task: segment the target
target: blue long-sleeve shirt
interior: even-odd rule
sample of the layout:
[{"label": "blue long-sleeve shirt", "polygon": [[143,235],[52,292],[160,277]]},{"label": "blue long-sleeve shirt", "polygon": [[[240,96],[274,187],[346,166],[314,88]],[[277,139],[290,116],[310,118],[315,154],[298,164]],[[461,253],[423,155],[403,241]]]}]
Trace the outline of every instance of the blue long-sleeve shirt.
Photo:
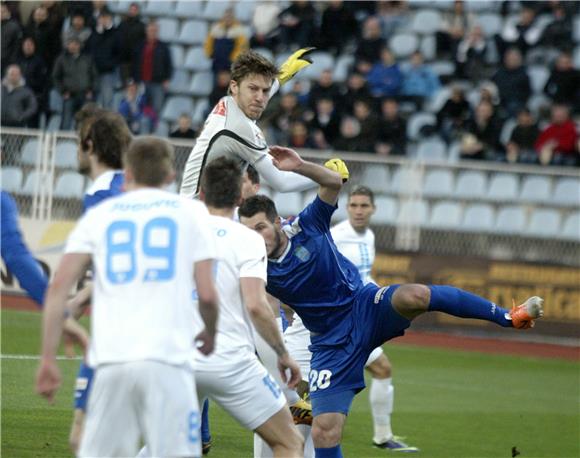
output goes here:
[{"label": "blue long-sleeve shirt", "polygon": [[397,63],[386,67],[383,63],[378,63],[373,66],[367,76],[367,81],[370,88],[371,92],[374,97],[392,97],[398,95],[403,81],[403,75]]},{"label": "blue long-sleeve shirt", "polygon": [[35,259],[25,244],[22,238],[18,223],[18,210],[14,200],[6,191],[1,191],[1,256],[7,268],[18,280],[20,285],[41,308],[44,302],[44,298],[48,285],[48,279],[40,265]]}]

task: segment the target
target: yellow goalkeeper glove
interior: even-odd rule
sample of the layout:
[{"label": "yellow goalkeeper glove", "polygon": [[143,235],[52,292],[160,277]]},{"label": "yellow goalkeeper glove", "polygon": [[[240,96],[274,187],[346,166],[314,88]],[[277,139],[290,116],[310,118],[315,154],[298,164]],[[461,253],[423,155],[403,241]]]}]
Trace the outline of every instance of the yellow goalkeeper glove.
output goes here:
[{"label": "yellow goalkeeper glove", "polygon": [[344,184],[349,178],[349,171],[344,161],[338,158],[334,158],[327,161],[324,165],[327,168],[333,171],[338,173],[342,178]]},{"label": "yellow goalkeeper glove", "polygon": [[279,67],[278,80],[281,86],[294,77],[294,75],[307,66],[312,64],[312,59],[307,55],[317,48],[312,47],[300,49],[287,58],[287,60]]}]

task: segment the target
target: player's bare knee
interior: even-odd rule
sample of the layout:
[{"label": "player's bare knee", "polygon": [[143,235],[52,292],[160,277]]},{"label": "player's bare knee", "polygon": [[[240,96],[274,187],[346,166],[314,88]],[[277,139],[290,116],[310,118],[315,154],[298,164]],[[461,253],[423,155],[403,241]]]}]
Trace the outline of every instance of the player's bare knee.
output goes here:
[{"label": "player's bare knee", "polygon": [[407,284],[399,287],[393,295],[392,302],[393,306],[400,312],[404,312],[406,314],[411,314],[415,316],[428,310],[430,299],[430,290],[427,286],[419,284]]},{"label": "player's bare knee", "polygon": [[368,366],[369,371],[370,371],[373,378],[378,379],[384,379],[392,377],[392,367],[390,362],[387,357],[383,354],[376,360],[372,364]]},{"label": "player's bare knee", "polygon": [[340,443],[341,435],[341,429],[339,425],[335,425],[324,422],[318,423],[314,422],[312,429],[312,437],[315,447],[327,448],[332,447]]}]

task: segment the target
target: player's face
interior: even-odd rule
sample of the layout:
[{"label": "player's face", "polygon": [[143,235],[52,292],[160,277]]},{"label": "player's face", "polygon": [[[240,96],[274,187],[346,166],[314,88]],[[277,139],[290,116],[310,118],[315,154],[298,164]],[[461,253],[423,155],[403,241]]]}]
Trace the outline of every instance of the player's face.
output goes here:
[{"label": "player's face", "polygon": [[279,220],[274,223],[269,221],[264,212],[260,212],[249,218],[244,217],[240,217],[240,222],[249,228],[254,230],[262,236],[265,242],[268,257],[272,258],[276,258],[280,256],[286,247],[288,241],[281,229]]},{"label": "player's face", "polygon": [[350,223],[355,230],[360,231],[364,231],[369,225],[371,216],[374,214],[375,208],[371,201],[370,197],[365,195],[352,195],[349,199],[347,210]]},{"label": "player's face", "polygon": [[237,104],[247,117],[253,120],[258,120],[261,116],[266,107],[270,94],[270,90],[272,86],[272,81],[263,75],[251,74],[243,79],[240,83],[233,80],[230,83],[230,91]]},{"label": "player's face", "polygon": [[242,184],[241,193],[242,200],[245,200],[256,195],[260,187],[260,184],[255,184],[249,179],[247,171],[243,176]]}]

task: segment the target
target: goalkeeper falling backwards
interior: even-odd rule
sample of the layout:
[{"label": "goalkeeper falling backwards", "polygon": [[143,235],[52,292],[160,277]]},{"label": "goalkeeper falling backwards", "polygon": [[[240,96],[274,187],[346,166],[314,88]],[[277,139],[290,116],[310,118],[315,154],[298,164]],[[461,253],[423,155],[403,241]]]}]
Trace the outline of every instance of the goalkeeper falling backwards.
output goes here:
[{"label": "goalkeeper falling backwards", "polygon": [[508,311],[483,298],[451,286],[409,284],[380,287],[372,283],[363,285],[356,267],[339,252],[333,241],[330,230],[330,219],[337,206],[337,199],[344,180],[348,179],[348,169],[339,158],[327,162],[326,167],[305,161],[293,150],[280,147],[270,147],[274,166],[283,171],[299,174],[320,184],[317,197],[290,224],[282,225],[273,202],[265,196],[255,196],[244,201],[239,209],[240,221],[261,234],[265,241],[269,259],[268,264],[267,292],[292,308],[301,318],[306,328],[310,331],[312,356],[309,382],[313,413],[312,435],[317,458],[342,457],[340,442],[345,421],[355,394],[364,388],[364,366],[371,351],[388,340],[403,335],[413,319],[425,312],[438,311],[459,317],[486,320],[508,328],[526,329],[533,325],[535,319],[542,316],[542,298],[530,297],[523,304]]}]

